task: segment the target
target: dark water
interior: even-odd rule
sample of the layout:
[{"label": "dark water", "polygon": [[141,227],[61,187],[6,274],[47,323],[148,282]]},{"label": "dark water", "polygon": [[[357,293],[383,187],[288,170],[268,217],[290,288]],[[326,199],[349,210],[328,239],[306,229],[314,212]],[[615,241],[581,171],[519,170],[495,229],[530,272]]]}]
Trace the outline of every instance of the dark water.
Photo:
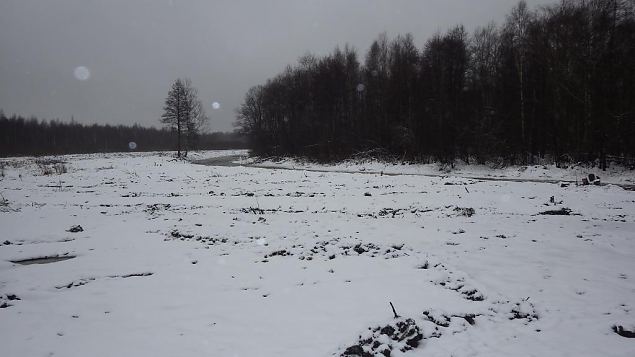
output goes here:
[{"label": "dark water", "polygon": [[225,166],[229,167],[236,166],[243,166],[239,163],[233,162],[240,160],[243,155],[231,155],[229,156],[225,156],[212,158],[201,160],[194,161],[194,163],[199,164],[210,166]]},{"label": "dark water", "polygon": [[32,258],[21,260],[16,260],[10,261],[13,263],[22,265],[43,264],[53,263],[57,262],[72,259],[76,256],[72,256],[68,255],[70,256],[52,256],[46,257]]}]

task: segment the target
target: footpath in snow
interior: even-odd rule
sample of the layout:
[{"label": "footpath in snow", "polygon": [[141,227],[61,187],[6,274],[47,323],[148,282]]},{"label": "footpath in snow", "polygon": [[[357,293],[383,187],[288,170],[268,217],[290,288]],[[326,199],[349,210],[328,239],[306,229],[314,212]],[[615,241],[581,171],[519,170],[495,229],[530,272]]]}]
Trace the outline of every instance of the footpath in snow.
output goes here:
[{"label": "footpath in snow", "polygon": [[[635,171],[616,165],[610,166],[605,172],[596,167],[590,167],[578,165],[572,165],[566,168],[560,168],[553,165],[513,166],[502,168],[494,168],[484,165],[457,163],[453,169],[450,165],[432,164],[417,164],[390,162],[383,162],[375,160],[352,160],[334,164],[319,164],[291,158],[285,159],[248,159],[242,155],[228,157],[233,165],[246,165],[263,168],[304,170],[326,172],[361,173],[387,175],[409,175],[441,177],[451,176],[484,180],[543,182],[556,183],[561,182],[582,184],[583,178],[587,178],[590,173],[599,176],[602,183],[619,185],[631,190],[635,189]],[[222,160],[215,158],[217,162]]]}]

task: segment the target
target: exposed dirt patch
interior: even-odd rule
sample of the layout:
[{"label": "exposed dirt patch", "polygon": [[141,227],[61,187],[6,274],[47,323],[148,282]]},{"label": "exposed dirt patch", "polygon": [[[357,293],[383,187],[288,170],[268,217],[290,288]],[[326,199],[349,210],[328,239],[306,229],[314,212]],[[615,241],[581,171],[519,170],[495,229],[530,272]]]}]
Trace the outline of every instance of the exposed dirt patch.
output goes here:
[{"label": "exposed dirt patch", "polygon": [[538,214],[543,215],[564,215],[569,216],[567,215],[572,215],[572,213],[571,209],[567,208],[559,208],[561,209],[543,211]]},{"label": "exposed dirt patch", "polygon": [[0,309],[9,308],[7,307],[13,306],[12,302],[21,300],[17,295],[13,294],[7,294],[3,295],[0,295]]},{"label": "exposed dirt patch", "polygon": [[619,335],[626,338],[635,338],[635,328],[631,328],[630,330],[620,325],[616,325],[612,326],[613,331]]},{"label": "exposed dirt patch", "polygon": [[75,233],[82,232],[85,230],[80,226],[82,225],[75,225],[71,227],[66,231],[68,232]]},{"label": "exposed dirt patch", "polygon": [[477,289],[473,287],[466,283],[464,278],[452,278],[448,277],[441,281],[432,282],[447,289],[455,291],[461,294],[463,298],[472,301],[481,301],[485,300],[485,296]]},{"label": "exposed dirt patch", "polygon": [[419,327],[413,319],[401,319],[381,327],[380,326],[370,329],[370,336],[364,337],[360,336],[357,343],[346,348],[340,356],[361,356],[365,357],[376,356],[391,356],[392,351],[399,351],[403,353],[417,348],[424,337]]},{"label": "exposed dirt patch", "polygon": [[475,209],[470,207],[455,207],[454,210],[457,216],[461,216],[470,217],[474,215],[475,213]]}]

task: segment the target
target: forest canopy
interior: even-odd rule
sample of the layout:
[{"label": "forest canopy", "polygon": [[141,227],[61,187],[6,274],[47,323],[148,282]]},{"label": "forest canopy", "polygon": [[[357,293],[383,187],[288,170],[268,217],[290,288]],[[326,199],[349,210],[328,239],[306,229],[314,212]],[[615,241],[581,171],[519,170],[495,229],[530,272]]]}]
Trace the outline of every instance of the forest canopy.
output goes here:
[{"label": "forest canopy", "polygon": [[249,136],[251,148],[259,155],[297,155],[323,160],[336,160],[358,153],[371,151],[416,160],[433,160],[450,162],[458,158],[482,162],[492,158],[503,158],[509,163],[530,163],[547,157],[557,161],[600,161],[604,166],[607,155],[635,157],[635,2],[631,0],[564,0],[555,5],[531,9],[522,1],[513,7],[502,25],[487,24],[470,34],[460,25],[433,36],[418,48],[411,33],[390,39],[383,33],[374,41],[361,61],[356,50],[348,46],[321,57],[309,54],[264,84],[253,87],[246,93],[243,104],[237,110],[237,127]]}]

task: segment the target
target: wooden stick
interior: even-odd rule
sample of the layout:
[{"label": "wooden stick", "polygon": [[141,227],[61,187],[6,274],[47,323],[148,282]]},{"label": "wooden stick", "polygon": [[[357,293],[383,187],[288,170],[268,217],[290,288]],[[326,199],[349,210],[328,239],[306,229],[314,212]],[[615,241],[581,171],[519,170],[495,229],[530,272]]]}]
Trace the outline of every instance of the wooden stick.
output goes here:
[{"label": "wooden stick", "polygon": [[392,303],[393,302],[389,302],[393,312],[394,316],[394,318],[398,318],[401,317],[397,314],[395,309]]}]

